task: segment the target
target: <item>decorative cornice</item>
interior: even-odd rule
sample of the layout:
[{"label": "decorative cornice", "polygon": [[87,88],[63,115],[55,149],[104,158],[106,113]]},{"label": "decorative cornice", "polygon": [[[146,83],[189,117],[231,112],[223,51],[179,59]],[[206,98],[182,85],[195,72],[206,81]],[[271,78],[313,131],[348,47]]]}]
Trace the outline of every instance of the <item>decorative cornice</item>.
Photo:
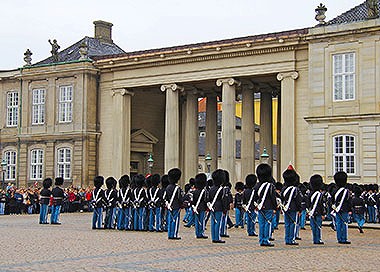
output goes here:
[{"label": "decorative cornice", "polygon": [[219,79],[216,81],[216,85],[219,87],[223,85],[223,84],[227,84],[231,86],[236,85],[236,86],[240,86],[241,84],[241,82],[233,78],[221,78],[223,79]]},{"label": "decorative cornice", "polygon": [[290,78],[289,77],[293,79],[294,80],[295,80],[299,77],[299,73],[297,71],[293,71],[291,72],[282,72],[277,75],[277,80],[280,81],[281,81],[286,78]]},{"label": "decorative cornice", "polygon": [[173,92],[177,91],[182,92],[184,91],[184,87],[181,86],[175,83],[171,83],[173,84],[167,84],[161,85],[161,87],[160,88],[162,92],[165,92],[167,90],[172,90]]},{"label": "decorative cornice", "polygon": [[338,122],[357,121],[372,120],[370,121],[378,120],[380,123],[380,114],[374,113],[376,114],[368,114],[352,115],[348,115],[328,116],[322,116],[308,117],[304,117],[304,120],[309,123],[317,123]]}]

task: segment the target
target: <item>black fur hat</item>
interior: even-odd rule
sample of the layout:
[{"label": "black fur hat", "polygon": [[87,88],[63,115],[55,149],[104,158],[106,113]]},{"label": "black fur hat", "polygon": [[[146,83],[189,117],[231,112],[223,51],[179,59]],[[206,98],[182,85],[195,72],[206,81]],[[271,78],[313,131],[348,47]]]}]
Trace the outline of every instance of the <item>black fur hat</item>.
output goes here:
[{"label": "black fur hat", "polygon": [[111,176],[112,177],[108,177],[106,180],[106,185],[107,189],[111,189],[114,188],[115,184],[116,184],[116,180],[115,178]]},{"label": "black fur hat", "polygon": [[195,187],[198,189],[202,189],[206,186],[207,182],[207,178],[206,174],[202,173],[200,173],[195,176]]},{"label": "black fur hat", "polygon": [[297,181],[297,174],[294,170],[290,170],[288,169],[284,171],[282,175],[284,180],[285,186],[292,186],[296,185]]},{"label": "black fur hat", "polygon": [[221,169],[219,169],[215,170],[212,174],[213,184],[216,186],[220,186],[225,183],[226,178],[225,175],[225,171]]},{"label": "black fur hat", "polygon": [[47,189],[51,187],[52,185],[52,179],[50,178],[45,178],[43,181],[43,188]]},{"label": "black fur hat", "polygon": [[336,173],[335,172],[334,179],[334,180],[336,184],[339,187],[337,188],[345,187],[347,183],[347,174],[345,172],[341,171],[340,171]]},{"label": "black fur hat", "polygon": [[235,185],[235,190],[238,191],[243,191],[244,189],[244,183],[242,182],[237,182]]},{"label": "black fur hat", "polygon": [[119,187],[121,188],[125,188],[129,185],[130,181],[130,179],[128,175],[123,175],[119,180]]},{"label": "black fur hat", "polygon": [[168,171],[168,175],[169,183],[172,184],[176,184],[179,180],[181,177],[182,172],[181,171],[179,168],[173,168]]},{"label": "black fur hat", "polygon": [[272,177],[272,169],[270,165],[263,163],[262,163],[258,165],[256,169],[256,173],[257,177],[260,182],[270,182]]},{"label": "black fur hat", "polygon": [[65,180],[61,177],[56,177],[55,180],[55,185],[59,186],[63,185],[64,181]]},{"label": "black fur hat", "polygon": [[360,186],[356,185],[354,185],[353,188],[353,193],[354,193],[356,197],[360,197],[363,191]]},{"label": "black fur hat", "polygon": [[230,175],[228,171],[226,170],[224,170],[225,174],[225,182],[223,184],[224,186],[228,186],[228,185],[230,182]]},{"label": "black fur hat", "polygon": [[377,184],[372,185],[374,186],[374,191],[377,191],[378,193],[379,189],[379,185]]},{"label": "black fur hat", "polygon": [[275,189],[279,191],[281,191],[283,188],[283,184],[280,182],[276,182],[275,185]]},{"label": "black fur hat", "polygon": [[322,189],[323,183],[323,179],[321,175],[317,174],[316,174],[310,177],[310,185],[313,191],[318,191]]},{"label": "black fur hat", "polygon": [[102,176],[96,176],[94,179],[94,186],[97,188],[99,188],[103,186],[104,182],[104,177]]},{"label": "black fur hat", "polygon": [[250,174],[246,176],[245,180],[245,184],[247,188],[252,188],[256,185],[257,181],[257,178],[255,174]]},{"label": "black fur hat", "polygon": [[145,184],[147,188],[150,188],[152,186],[152,182],[151,178],[152,176],[153,175],[149,174],[147,176],[146,174],[145,180]]},{"label": "black fur hat", "polygon": [[134,176],[134,180],[137,187],[140,188],[144,186],[145,181],[145,177],[141,174],[138,174]]},{"label": "black fur hat", "polygon": [[151,177],[151,185],[154,186],[158,186],[160,183],[160,175],[158,174],[153,174]]},{"label": "black fur hat", "polygon": [[161,179],[161,186],[162,188],[166,188],[169,184],[168,175],[166,174],[162,176]]}]

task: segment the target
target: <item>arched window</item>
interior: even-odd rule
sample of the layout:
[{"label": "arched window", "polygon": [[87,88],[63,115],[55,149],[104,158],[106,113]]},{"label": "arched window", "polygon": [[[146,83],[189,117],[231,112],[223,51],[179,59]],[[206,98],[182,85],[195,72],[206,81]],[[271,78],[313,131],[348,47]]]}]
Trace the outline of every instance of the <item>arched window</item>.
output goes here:
[{"label": "arched window", "polygon": [[42,149],[32,149],[30,155],[30,179],[33,180],[42,180],[43,178],[43,174],[44,154],[44,150]]},{"label": "arched window", "polygon": [[351,135],[338,135],[333,138],[333,151],[334,173],[340,171],[344,171],[350,175],[354,175],[356,172],[356,154],[355,141],[355,137]]},{"label": "arched window", "polygon": [[6,172],[4,177],[5,181],[15,181],[16,179],[16,151],[12,150],[8,150],[10,151],[5,151],[4,156],[4,158],[7,164]]},{"label": "arched window", "polygon": [[71,148],[65,147],[57,149],[57,176],[60,177],[64,178],[65,180],[70,179],[71,179],[71,160],[72,162],[71,155]]}]

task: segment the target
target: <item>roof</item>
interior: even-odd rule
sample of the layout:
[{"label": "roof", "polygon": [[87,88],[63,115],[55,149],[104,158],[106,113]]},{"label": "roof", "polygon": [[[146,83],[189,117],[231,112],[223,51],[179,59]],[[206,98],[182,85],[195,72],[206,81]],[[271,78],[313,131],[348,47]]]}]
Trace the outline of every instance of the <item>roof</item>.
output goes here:
[{"label": "roof", "polygon": [[[76,61],[80,59],[80,55],[79,51],[80,45],[84,42],[88,45],[88,57],[91,58],[102,56],[117,55],[126,53],[120,47],[113,43],[109,43],[101,42],[98,39],[86,36],[82,39],[74,44],[63,50],[58,53],[59,62],[65,62]],[[35,64],[32,66],[46,64],[50,64],[55,63],[52,56]]]},{"label": "roof", "polygon": [[[368,20],[368,10],[366,4],[366,2],[363,2],[363,3],[345,12],[333,19],[327,22],[327,25],[331,25],[349,23],[360,21]],[[380,10],[380,0],[377,1],[378,7]]]}]

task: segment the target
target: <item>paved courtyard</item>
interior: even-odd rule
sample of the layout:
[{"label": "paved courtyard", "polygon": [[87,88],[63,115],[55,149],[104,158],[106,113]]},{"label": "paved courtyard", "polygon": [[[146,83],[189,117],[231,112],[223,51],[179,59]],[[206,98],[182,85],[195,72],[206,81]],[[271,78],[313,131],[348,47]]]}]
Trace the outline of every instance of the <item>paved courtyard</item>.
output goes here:
[{"label": "paved courtyard", "polygon": [[229,232],[231,237],[226,239],[226,244],[212,244],[210,239],[204,240],[194,239],[194,229],[181,227],[180,232],[182,240],[174,241],[168,241],[166,233],[130,232],[111,230],[90,230],[91,214],[61,214],[62,225],[39,225],[37,215],[8,216],[0,216],[1,245],[0,250],[0,271],[302,271],[377,271],[380,258],[380,229],[365,229],[365,233],[361,234],[354,228],[349,228],[349,239],[353,241],[351,245],[341,245],[336,242],[334,232],[328,227],[323,227],[323,238],[326,244],[322,246],[314,246],[311,241],[311,232],[309,227],[301,232],[302,239],[299,246],[285,246],[283,236],[283,224],[275,234],[275,248],[264,248],[259,246],[256,237],[247,237],[245,230],[232,228]]}]

